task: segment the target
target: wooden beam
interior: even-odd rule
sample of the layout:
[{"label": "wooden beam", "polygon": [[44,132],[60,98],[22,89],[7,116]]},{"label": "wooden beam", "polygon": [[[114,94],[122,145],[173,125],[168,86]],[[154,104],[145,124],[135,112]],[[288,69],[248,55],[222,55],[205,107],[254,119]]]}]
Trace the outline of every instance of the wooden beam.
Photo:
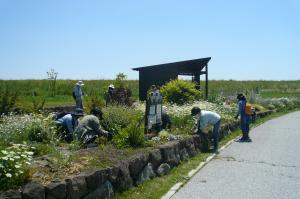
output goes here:
[{"label": "wooden beam", "polygon": [[199,73],[195,73],[194,76],[194,80],[196,83],[196,87],[195,85],[196,89],[200,90],[200,74]]},{"label": "wooden beam", "polygon": [[208,98],[208,65],[206,64],[205,68],[206,66],[206,74],[205,77],[206,75],[206,79],[205,92],[205,97],[206,101]]}]

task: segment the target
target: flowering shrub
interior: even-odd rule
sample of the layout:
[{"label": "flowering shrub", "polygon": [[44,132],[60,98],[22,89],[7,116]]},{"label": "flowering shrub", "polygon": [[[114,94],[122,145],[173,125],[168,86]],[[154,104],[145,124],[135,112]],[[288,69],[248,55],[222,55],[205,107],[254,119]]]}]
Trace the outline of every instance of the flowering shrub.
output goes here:
[{"label": "flowering shrub", "polygon": [[5,149],[0,151],[0,190],[4,190],[18,184],[22,183],[25,179],[27,179],[29,175],[28,170],[28,164],[29,166],[32,159],[33,153],[31,150],[34,148],[31,148],[25,145],[21,144],[13,144],[12,146],[8,147]]},{"label": "flowering shrub", "polygon": [[168,132],[168,131],[163,130],[161,131],[160,131],[158,135],[158,139],[154,137],[155,138],[151,140],[158,141],[166,142],[168,141],[179,140],[183,138],[183,136],[179,135],[174,135]]},{"label": "flowering shrub", "polygon": [[6,116],[0,116],[0,146],[8,146],[13,143],[23,143],[23,141],[34,141],[38,142],[47,141],[55,139],[55,130],[53,121],[50,117],[44,118],[44,116],[31,114],[27,115],[18,115],[10,114]]},{"label": "flowering shrub", "polygon": [[235,113],[236,115],[237,109],[237,108],[235,104],[227,105],[221,104],[217,104],[204,101],[195,101],[194,103],[188,104],[182,105],[184,106],[171,105],[167,107],[167,110],[169,114],[180,117],[181,116],[186,115],[190,115],[192,107],[197,106],[201,108],[203,110],[212,111],[217,113],[221,115],[222,119],[228,121],[233,120]]},{"label": "flowering shrub", "polygon": [[[205,101],[195,101],[195,102],[187,104],[182,105],[170,104],[164,104],[165,107],[168,114],[172,117],[172,122],[175,118],[177,124],[181,118],[182,119],[183,119],[182,125],[187,124],[185,123],[191,119],[191,117],[189,117],[190,116],[192,107],[197,106],[204,110],[212,111],[217,113],[221,115],[222,119],[226,121],[232,121],[237,112],[237,108],[236,104],[227,104],[229,105],[223,104],[218,104],[212,103]],[[134,108],[140,111],[145,111],[145,104],[141,103],[134,103]]]},{"label": "flowering shrub", "polygon": [[284,108],[287,109],[291,109],[297,107],[300,101],[300,99],[298,98],[283,98],[285,97],[279,98],[270,98],[266,99],[266,98],[257,97],[256,100],[257,103],[262,105],[270,109],[276,109],[280,110]]},{"label": "flowering shrub", "polygon": [[[221,104],[212,103],[205,101],[196,101],[193,103],[181,105],[171,104],[164,104],[164,108],[170,117],[171,118],[172,126],[171,132],[175,135],[181,134],[182,135],[189,133],[190,133],[191,129],[194,125],[195,121],[194,120],[191,116],[191,111],[192,107],[197,106],[204,110],[212,111],[217,113],[220,114],[220,115],[222,119],[222,123],[226,123],[234,120],[234,116],[235,116],[237,112],[237,108],[236,104]],[[134,109],[145,112],[145,104],[136,102],[135,104],[134,102]]]}]

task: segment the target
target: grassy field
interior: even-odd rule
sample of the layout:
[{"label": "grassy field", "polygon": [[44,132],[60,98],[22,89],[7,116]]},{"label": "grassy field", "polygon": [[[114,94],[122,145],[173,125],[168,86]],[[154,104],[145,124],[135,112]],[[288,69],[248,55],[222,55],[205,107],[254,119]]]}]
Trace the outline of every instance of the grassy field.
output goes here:
[{"label": "grassy field", "polygon": [[[45,107],[48,107],[62,105],[72,105],[74,102],[71,95],[73,87],[78,80],[57,80],[55,92],[55,96],[52,96],[52,91],[50,87],[50,80],[0,80],[0,91],[3,92],[6,88],[11,92],[18,92],[17,106],[24,107],[32,106],[33,97],[37,100],[45,99]],[[300,97],[300,81],[244,81],[222,80],[211,80],[209,83],[209,99],[213,100],[219,96],[231,96],[240,92],[248,94],[251,93],[258,93],[264,98],[293,97]],[[104,100],[104,94],[109,84],[114,84],[115,80],[85,80],[83,90],[89,96],[98,96]],[[134,99],[138,99],[139,90],[138,89],[139,84],[138,80],[127,80],[126,84],[132,91],[132,95]],[[204,82],[201,82],[201,86],[204,87]]]}]

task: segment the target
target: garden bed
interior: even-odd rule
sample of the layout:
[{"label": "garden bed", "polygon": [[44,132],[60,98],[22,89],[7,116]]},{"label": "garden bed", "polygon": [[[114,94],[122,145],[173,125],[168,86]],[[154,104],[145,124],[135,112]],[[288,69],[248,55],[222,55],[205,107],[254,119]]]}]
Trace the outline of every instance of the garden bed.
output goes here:
[{"label": "garden bed", "polygon": [[[167,174],[170,169],[174,167],[187,158],[195,155],[195,154],[207,149],[208,136],[193,135],[181,140],[169,142],[155,147],[148,147],[136,150],[119,150],[111,146],[80,150],[74,154],[74,160],[77,158],[79,165],[73,164],[68,166],[66,171],[59,168],[51,168],[51,164],[47,165],[47,156],[42,157],[36,161],[36,167],[44,169],[37,171],[41,173],[34,175],[31,181],[16,190],[9,190],[2,194],[2,198],[97,198],[111,198],[115,192],[126,190],[145,181],[154,177]],[[221,139],[239,126],[238,122],[222,125],[220,132]],[[56,174],[48,179],[42,177],[50,174],[53,171],[57,170]],[[258,113],[258,117],[262,117],[272,112],[271,110],[266,112]]]}]

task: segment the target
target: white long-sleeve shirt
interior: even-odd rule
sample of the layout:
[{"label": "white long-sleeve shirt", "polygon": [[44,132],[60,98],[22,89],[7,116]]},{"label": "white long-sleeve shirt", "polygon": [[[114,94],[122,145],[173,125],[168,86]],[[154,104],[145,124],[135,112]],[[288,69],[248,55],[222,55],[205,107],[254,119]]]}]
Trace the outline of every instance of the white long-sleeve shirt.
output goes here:
[{"label": "white long-sleeve shirt", "polygon": [[204,129],[208,124],[212,124],[213,125],[217,123],[221,118],[219,114],[215,113],[216,112],[206,111],[202,110],[201,113],[201,114],[197,121],[197,125],[200,129]]}]

